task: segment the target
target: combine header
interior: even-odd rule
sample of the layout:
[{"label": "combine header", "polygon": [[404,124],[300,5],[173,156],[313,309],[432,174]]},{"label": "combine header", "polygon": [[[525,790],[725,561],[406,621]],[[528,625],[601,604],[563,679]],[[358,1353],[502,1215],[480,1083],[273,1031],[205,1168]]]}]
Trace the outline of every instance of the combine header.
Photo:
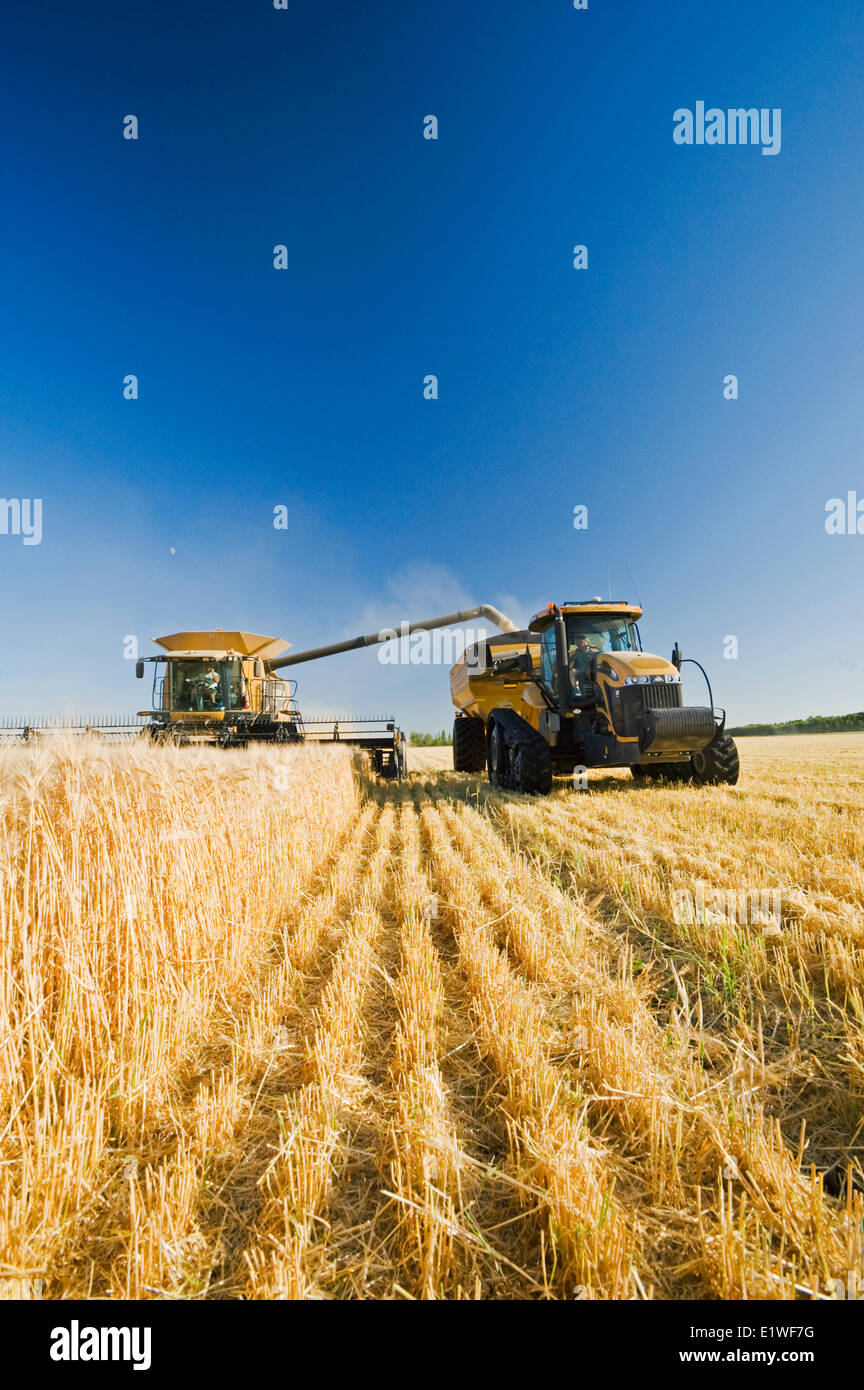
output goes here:
[{"label": "combine header", "polygon": [[0,743],[18,742],[33,743],[46,733],[61,732],[79,736],[94,735],[108,742],[122,742],[140,738],[149,726],[143,717],[135,715],[119,715],[115,716],[92,716],[82,720],[44,717],[27,718],[11,716],[0,719]]},{"label": "combine header", "polygon": [[359,747],[370,754],[373,770],[380,776],[387,779],[404,777],[406,770],[406,746],[404,737],[396,725],[393,716],[342,717],[301,721],[304,741],[323,744],[344,743]]}]

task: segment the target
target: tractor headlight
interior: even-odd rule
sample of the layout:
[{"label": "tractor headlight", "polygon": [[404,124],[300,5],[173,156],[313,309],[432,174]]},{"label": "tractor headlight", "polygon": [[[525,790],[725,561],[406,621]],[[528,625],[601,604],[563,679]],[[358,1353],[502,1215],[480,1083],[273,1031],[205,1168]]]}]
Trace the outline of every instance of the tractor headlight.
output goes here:
[{"label": "tractor headlight", "polygon": [[680,676],[671,674],[648,676],[626,676],[624,683],[627,685],[640,685],[656,683],[680,683]]}]

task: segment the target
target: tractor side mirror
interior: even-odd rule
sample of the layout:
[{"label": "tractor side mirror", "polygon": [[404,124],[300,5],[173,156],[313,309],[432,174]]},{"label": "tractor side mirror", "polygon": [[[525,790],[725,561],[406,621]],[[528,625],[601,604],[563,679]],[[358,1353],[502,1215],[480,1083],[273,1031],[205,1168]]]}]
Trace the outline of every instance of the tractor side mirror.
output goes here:
[{"label": "tractor side mirror", "polygon": [[263,678],[265,673],[263,660],[260,658],[256,658],[254,662],[254,676],[257,678]]},{"label": "tractor side mirror", "polygon": [[135,674],[137,679],[142,679],[144,675],[144,661],[140,659],[136,661]]},{"label": "tractor side mirror", "polygon": [[677,642],[676,641],[671,657],[671,662],[679,671],[682,663],[683,657]]}]

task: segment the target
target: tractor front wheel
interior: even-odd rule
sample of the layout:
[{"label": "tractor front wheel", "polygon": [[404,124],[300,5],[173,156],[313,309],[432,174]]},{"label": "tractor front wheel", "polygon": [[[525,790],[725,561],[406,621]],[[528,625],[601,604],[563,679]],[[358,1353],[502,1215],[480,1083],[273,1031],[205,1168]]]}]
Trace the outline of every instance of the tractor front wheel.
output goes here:
[{"label": "tractor front wheel", "polygon": [[734,784],[739,780],[739,758],[735,741],[727,734],[718,735],[703,749],[692,754],[691,761],[693,777],[696,782],[703,785]]}]

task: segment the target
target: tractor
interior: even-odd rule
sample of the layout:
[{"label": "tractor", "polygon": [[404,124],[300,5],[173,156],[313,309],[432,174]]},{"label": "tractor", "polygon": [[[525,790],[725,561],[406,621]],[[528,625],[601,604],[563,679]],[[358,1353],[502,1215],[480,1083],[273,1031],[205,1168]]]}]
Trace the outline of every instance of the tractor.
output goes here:
[{"label": "tractor", "polygon": [[454,769],[461,772],[487,772],[492,785],[524,793],[549,793],[555,776],[601,767],[629,767],[634,778],[648,782],[686,780],[705,785],[736,784],[740,772],[736,744],[725,731],[725,711],[714,709],[709,679],[697,661],[708,685],[708,706],[684,706],[680,670],[685,661],[676,643],[670,661],[643,651],[637,624],[643,610],[634,604],[593,599],[550,605],[532,618],[526,630],[506,632],[470,645],[451,670],[451,695],[458,712],[453,731]]}]

